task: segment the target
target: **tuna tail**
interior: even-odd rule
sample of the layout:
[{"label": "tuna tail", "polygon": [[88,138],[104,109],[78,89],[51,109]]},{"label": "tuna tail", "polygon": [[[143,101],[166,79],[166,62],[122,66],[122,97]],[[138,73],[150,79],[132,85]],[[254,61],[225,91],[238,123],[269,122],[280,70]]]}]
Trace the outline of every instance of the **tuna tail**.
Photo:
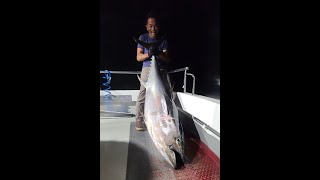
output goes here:
[{"label": "tuna tail", "polygon": [[149,47],[150,49],[150,44],[142,41],[138,39],[137,39],[134,37],[133,36],[134,41],[139,44],[148,49]]},{"label": "tuna tail", "polygon": [[136,39],[136,38],[132,36],[132,37],[134,40],[134,41],[147,49],[148,49],[152,46],[157,48],[164,40],[166,36],[166,34],[160,38],[159,39],[157,42],[151,43],[147,43],[138,39]]}]

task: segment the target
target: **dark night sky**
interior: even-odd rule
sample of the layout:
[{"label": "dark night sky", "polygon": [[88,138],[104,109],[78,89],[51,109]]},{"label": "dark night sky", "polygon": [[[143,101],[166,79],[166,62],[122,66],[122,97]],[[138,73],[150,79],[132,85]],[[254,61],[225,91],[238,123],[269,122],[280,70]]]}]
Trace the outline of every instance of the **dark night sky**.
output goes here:
[{"label": "dark night sky", "polygon": [[[220,92],[219,88],[216,84],[215,78],[220,75],[220,0],[167,0],[157,1],[135,0],[120,1],[100,0],[100,70],[115,70],[140,71],[142,64],[136,61],[136,43],[133,41],[132,36],[139,37],[139,35],[146,32],[145,27],[145,18],[148,12],[152,9],[156,9],[162,17],[161,32],[166,33],[170,51],[173,61],[170,67],[171,70],[188,66],[190,70],[196,77],[196,94],[205,95],[211,97],[215,97],[219,96]],[[135,75],[112,75],[111,89],[139,89],[139,83]],[[173,80],[176,81],[175,90],[181,92],[182,82],[182,73],[174,75]],[[192,78],[188,77],[188,90],[186,91],[191,92]]]}]

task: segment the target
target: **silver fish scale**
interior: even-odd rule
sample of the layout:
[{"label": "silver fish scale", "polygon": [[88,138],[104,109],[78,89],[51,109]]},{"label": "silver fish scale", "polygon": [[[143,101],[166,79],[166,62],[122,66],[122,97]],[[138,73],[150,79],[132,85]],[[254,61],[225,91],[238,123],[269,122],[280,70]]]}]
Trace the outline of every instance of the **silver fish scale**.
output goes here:
[{"label": "silver fish scale", "polygon": [[[180,137],[179,122],[177,111],[175,106],[172,100],[170,95],[168,95],[165,89],[159,74],[160,72],[154,58],[153,56],[150,70],[147,82],[145,84],[146,88],[145,101],[145,107],[144,111],[145,121],[150,136],[159,151],[172,166],[169,156],[172,156],[173,151],[169,150],[169,146],[175,144],[178,137]],[[182,149],[175,145],[175,151],[182,152]]]}]

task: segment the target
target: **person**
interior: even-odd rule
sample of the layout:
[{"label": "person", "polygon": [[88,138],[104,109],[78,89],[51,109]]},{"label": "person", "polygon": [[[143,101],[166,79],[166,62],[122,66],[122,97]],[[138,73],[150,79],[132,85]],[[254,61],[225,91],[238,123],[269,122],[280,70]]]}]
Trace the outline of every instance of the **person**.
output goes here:
[{"label": "person", "polygon": [[[161,78],[163,82],[166,89],[170,89],[170,81],[169,77],[167,73],[168,65],[171,60],[169,56],[168,49],[168,42],[164,39],[162,43],[159,45],[157,49],[148,49],[139,44],[137,46],[137,54],[136,58],[138,62],[142,62],[141,81],[146,82],[149,74],[151,63],[151,58],[153,54],[158,60]],[[151,12],[147,16],[146,26],[147,33],[140,35],[139,40],[143,41],[147,43],[153,43],[160,39],[159,34],[160,29],[159,18]],[[136,107],[136,130],[141,131],[145,130],[144,116],[144,112],[145,94],[146,90],[144,86],[140,84],[140,90],[137,98]]]}]

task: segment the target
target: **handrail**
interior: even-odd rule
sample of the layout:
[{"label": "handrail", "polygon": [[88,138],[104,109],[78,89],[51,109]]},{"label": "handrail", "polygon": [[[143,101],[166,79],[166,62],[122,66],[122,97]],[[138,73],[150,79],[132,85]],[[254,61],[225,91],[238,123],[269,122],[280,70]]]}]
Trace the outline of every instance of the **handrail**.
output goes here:
[{"label": "handrail", "polygon": [[[195,94],[195,76],[193,74],[189,73],[186,72],[189,70],[189,67],[183,67],[185,68],[181,68],[168,72],[169,74],[173,73],[182,72],[183,70],[184,74],[184,79],[183,92],[186,93],[187,82],[186,79],[187,79],[187,75],[188,75],[192,76],[193,80],[192,94]],[[108,71],[109,72],[112,74],[141,74],[141,71]],[[102,73],[107,73],[107,71],[102,71],[99,72]]]},{"label": "handrail", "polygon": [[189,70],[189,67],[183,67],[185,68],[181,68],[179,69],[173,70],[167,73],[174,73],[183,71],[188,70]]},{"label": "handrail", "polygon": [[[115,74],[141,74],[141,71],[109,71],[110,73]],[[100,71],[100,73],[107,73],[104,71]]]},{"label": "handrail", "polygon": [[[141,74],[141,71],[109,71],[110,73],[115,74]],[[179,69],[173,70],[167,73],[174,73],[183,71],[188,70],[189,70],[189,67],[183,67],[185,68],[181,68]],[[100,73],[107,73],[104,71],[100,71]]]},{"label": "handrail", "polygon": [[195,76],[191,73],[185,73],[188,75],[192,76],[193,80],[192,94],[194,95],[195,93]]}]

